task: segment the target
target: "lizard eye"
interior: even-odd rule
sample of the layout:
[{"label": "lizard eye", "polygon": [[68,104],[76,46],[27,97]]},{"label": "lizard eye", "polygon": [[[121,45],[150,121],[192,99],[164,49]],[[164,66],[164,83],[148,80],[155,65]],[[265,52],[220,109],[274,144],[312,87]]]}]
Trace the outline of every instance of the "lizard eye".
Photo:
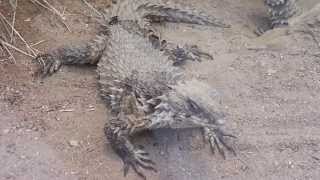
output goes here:
[{"label": "lizard eye", "polygon": [[188,108],[192,113],[199,114],[201,112],[201,108],[197,104],[196,102],[190,99],[187,100]]}]

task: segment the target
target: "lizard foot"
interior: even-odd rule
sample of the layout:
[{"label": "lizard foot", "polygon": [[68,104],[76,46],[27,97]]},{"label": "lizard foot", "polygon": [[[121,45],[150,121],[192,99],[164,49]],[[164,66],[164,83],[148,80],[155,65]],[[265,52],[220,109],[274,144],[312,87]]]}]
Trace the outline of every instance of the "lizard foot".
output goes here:
[{"label": "lizard foot", "polygon": [[163,49],[169,54],[169,58],[174,62],[173,65],[176,66],[182,65],[187,60],[196,61],[200,62],[204,59],[211,60],[213,60],[213,56],[208,53],[202,50],[195,45],[185,45],[182,47],[177,46],[174,48],[170,48],[164,47]]},{"label": "lizard foot", "polygon": [[215,153],[215,149],[217,149],[219,153],[223,156],[224,160],[226,158],[224,150],[221,148],[223,147],[235,155],[237,155],[236,154],[233,148],[226,143],[224,138],[227,137],[237,138],[234,135],[225,133],[220,129],[205,127],[204,130],[205,139],[209,141],[211,150],[212,150],[212,153]]},{"label": "lizard foot", "polygon": [[36,74],[42,74],[42,77],[44,77],[48,75],[50,75],[59,70],[62,64],[61,61],[55,58],[49,54],[41,54],[43,55],[39,55],[33,60],[37,63],[40,64],[41,68],[42,69],[37,70]]},{"label": "lizard foot", "polygon": [[146,152],[140,149],[136,149],[132,151],[134,152],[129,152],[128,155],[123,157],[124,167],[124,176],[126,176],[127,175],[130,168],[131,167],[139,176],[145,180],[146,180],[146,176],[142,173],[141,169],[145,169],[155,171],[153,172],[157,172],[156,168],[155,167],[155,163],[149,158],[149,154]]}]

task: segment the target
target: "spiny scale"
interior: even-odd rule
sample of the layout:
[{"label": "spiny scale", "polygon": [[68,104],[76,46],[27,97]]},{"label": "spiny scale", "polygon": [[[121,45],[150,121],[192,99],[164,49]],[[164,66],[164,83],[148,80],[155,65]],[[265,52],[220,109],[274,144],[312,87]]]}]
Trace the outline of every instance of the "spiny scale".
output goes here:
[{"label": "spiny scale", "polygon": [[164,55],[161,51],[154,49],[148,41],[142,37],[133,33],[130,33],[122,28],[121,25],[115,25],[110,27],[111,35],[103,55],[98,65],[98,71],[100,78],[100,86],[103,97],[108,97],[106,99],[113,109],[119,106],[120,99],[126,91],[127,87],[135,88],[131,91],[135,91],[153,96],[159,95],[159,91],[167,88],[167,85],[173,84],[181,74],[179,68],[173,67],[167,56]]},{"label": "spiny scale", "polygon": [[265,0],[264,2],[268,9],[270,21],[271,21],[271,27],[274,28],[279,26],[283,26],[288,25],[288,19],[295,15],[299,10],[296,3],[296,0]]}]

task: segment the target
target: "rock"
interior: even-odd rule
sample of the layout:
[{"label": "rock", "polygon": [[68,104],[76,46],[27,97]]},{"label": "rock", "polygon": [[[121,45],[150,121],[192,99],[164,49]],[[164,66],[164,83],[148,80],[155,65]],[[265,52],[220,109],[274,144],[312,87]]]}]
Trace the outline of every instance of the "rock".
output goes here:
[{"label": "rock", "polygon": [[70,146],[73,147],[79,147],[79,142],[75,140],[70,140],[69,143]]},{"label": "rock", "polygon": [[267,74],[270,76],[276,73],[277,71],[273,69],[268,69]]},{"label": "rock", "polygon": [[160,155],[163,156],[165,155],[164,151],[160,151]]},{"label": "rock", "polygon": [[289,168],[294,168],[294,165],[292,161],[288,161],[288,164]]}]

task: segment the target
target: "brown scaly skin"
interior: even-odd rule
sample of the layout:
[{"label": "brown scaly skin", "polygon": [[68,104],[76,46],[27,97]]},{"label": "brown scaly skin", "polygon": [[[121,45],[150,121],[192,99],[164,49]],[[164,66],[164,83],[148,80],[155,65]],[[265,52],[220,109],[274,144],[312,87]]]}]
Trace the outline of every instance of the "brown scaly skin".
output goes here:
[{"label": "brown scaly skin", "polygon": [[[167,49],[168,43],[153,40],[156,35],[148,36],[149,30],[140,26],[137,22],[130,20],[120,20],[114,16],[110,21],[104,23],[106,31],[102,33],[93,40],[81,46],[76,46],[66,47],[54,50],[44,55],[40,55],[37,59],[42,59],[44,63],[43,75],[51,74],[58,70],[62,64],[98,64],[99,84],[101,96],[105,101],[111,111],[111,117],[107,122],[104,129],[106,137],[114,150],[124,162],[124,174],[126,175],[131,167],[141,178],[146,179],[145,175],[142,173],[142,169],[146,169],[155,171],[155,163],[149,158],[148,153],[134,146],[130,138],[138,132],[163,128],[181,129],[182,128],[202,128],[206,139],[208,140],[213,153],[215,149],[225,157],[224,148],[234,153],[233,149],[225,143],[225,137],[235,137],[226,133],[221,129],[222,125],[219,120],[221,117],[216,114],[204,101],[200,100],[203,95],[202,93],[196,95],[184,90],[199,86],[193,82],[180,83],[184,81],[184,79],[180,68],[172,66],[172,62],[167,59],[174,59],[174,62],[185,61],[188,57],[197,53],[206,56],[206,54],[200,51],[195,47],[188,47],[192,55],[183,48],[179,48]],[[158,48],[155,43],[159,43]]]}]

